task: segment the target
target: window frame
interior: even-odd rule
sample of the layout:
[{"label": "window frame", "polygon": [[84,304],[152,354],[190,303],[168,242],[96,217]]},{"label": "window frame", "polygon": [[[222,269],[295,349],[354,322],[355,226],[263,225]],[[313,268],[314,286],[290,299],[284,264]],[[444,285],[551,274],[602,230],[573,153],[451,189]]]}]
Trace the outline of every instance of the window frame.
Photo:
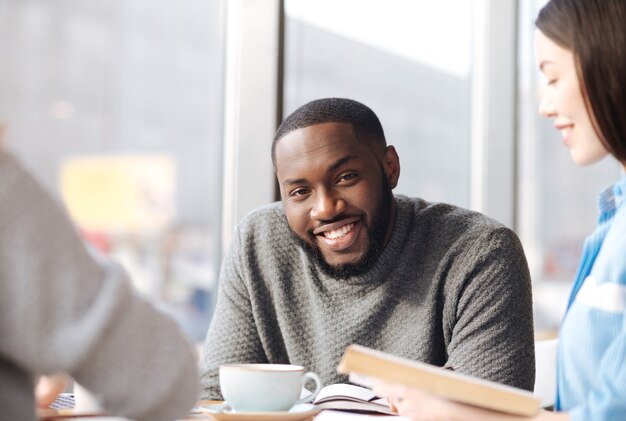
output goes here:
[{"label": "window frame", "polygon": [[[227,3],[226,68],[224,146],[223,223],[222,238],[223,250],[228,247],[236,224],[251,210],[276,199],[274,173],[269,152],[277,124],[281,120],[284,0],[268,0],[260,1],[232,0]],[[517,186],[517,129],[516,125],[517,29],[518,7],[516,0],[471,0],[473,4],[473,40],[470,179],[470,208],[495,218],[511,228],[516,230]]]}]

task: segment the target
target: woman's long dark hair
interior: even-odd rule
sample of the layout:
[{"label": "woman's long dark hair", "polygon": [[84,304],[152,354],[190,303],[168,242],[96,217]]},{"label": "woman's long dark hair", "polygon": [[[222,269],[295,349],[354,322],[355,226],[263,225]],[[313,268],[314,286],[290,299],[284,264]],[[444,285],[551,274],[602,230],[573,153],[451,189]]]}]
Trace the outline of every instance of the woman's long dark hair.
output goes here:
[{"label": "woman's long dark hair", "polygon": [[562,47],[573,52],[583,97],[594,127],[605,148],[623,164],[626,164],[626,0],[550,0],[541,10],[535,22],[536,26],[543,34]]}]

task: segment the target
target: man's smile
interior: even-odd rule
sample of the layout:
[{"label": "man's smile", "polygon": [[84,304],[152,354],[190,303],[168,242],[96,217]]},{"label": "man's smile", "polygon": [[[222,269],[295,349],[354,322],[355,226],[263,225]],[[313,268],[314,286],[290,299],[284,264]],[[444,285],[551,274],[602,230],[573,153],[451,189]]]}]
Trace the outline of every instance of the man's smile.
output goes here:
[{"label": "man's smile", "polygon": [[357,239],[360,232],[360,228],[362,227],[362,216],[355,216],[337,221],[330,224],[326,224],[319,228],[313,231],[313,233],[324,248],[334,252],[339,252],[344,251],[351,247]]}]

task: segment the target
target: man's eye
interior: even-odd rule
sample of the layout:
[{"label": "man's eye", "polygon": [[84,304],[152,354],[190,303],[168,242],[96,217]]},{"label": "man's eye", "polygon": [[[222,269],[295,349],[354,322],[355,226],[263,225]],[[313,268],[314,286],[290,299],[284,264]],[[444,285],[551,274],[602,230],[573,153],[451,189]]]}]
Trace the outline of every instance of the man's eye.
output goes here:
[{"label": "man's eye", "polygon": [[343,174],[339,179],[339,181],[347,181],[353,179],[357,175],[353,173]]},{"label": "man's eye", "polygon": [[308,189],[302,188],[298,188],[300,189],[296,189],[290,192],[289,196],[294,197],[301,196],[306,194],[310,191]]}]

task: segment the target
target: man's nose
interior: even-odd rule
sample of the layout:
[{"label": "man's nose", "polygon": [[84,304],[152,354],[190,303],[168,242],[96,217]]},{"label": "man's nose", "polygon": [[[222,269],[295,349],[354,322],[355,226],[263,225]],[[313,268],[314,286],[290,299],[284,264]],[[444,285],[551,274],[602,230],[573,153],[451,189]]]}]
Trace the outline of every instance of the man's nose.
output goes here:
[{"label": "man's nose", "polygon": [[312,218],[316,220],[325,221],[331,221],[345,210],[345,204],[344,200],[331,192],[327,191],[318,193],[311,212]]}]

